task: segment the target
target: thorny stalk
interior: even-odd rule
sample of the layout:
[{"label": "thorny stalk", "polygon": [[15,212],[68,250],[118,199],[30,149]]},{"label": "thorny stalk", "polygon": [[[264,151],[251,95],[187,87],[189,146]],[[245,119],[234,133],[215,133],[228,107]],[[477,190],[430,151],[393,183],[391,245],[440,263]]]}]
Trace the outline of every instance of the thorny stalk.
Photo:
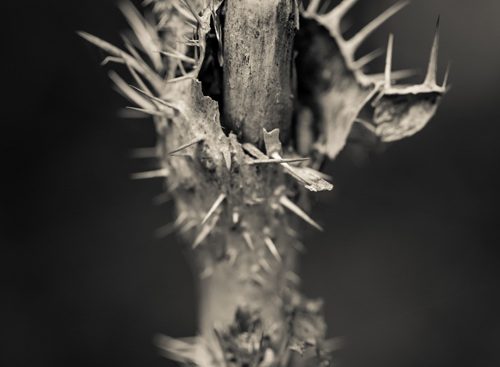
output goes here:
[{"label": "thorny stalk", "polygon": [[157,158],[158,170],[133,174],[134,179],[160,178],[165,180],[166,191],[174,200],[178,216],[175,222],[159,229],[158,234],[165,235],[175,230],[189,243],[200,276],[199,336],[181,340],[159,335],[156,342],[163,354],[179,362],[206,367],[234,366],[243,367],[325,364],[336,345],[327,340],[321,300],[308,300],[299,291],[300,278],[296,273],[297,256],[303,248],[300,239],[300,224],[305,223],[319,230],[323,229],[308,213],[309,192],[332,190],[333,186],[319,169],[326,158],[334,159],[344,147],[354,125],[359,124],[384,143],[412,136],[422,129],[434,114],[447,85],[437,83],[438,31],[435,38],[424,83],[415,85],[397,84],[408,72],[392,70],[394,38],[391,34],[387,46],[385,70],[382,74],[366,74],[365,69],[381,52],[375,51],[356,59],[356,51],[366,38],[407,3],[398,1],[349,39],[344,38],[340,24],[357,0],[343,0],[334,8],[328,0],[173,0],[144,0],[145,17],[129,2],[120,3],[120,7],[132,30],[123,36],[124,48],[119,48],[85,32],[78,34],[108,54],[103,63],[121,63],[130,75],[131,84],[114,72],[109,74],[117,90],[132,103],[127,113],[152,118],[157,132],[157,145],[133,151],[134,158]]}]

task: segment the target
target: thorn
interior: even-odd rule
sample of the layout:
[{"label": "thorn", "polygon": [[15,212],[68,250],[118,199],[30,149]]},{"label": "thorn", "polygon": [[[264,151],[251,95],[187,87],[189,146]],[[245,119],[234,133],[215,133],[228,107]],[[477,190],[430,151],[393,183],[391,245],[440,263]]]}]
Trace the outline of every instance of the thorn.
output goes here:
[{"label": "thorn", "polygon": [[108,56],[101,62],[101,66],[104,66],[108,64],[109,63],[116,63],[123,64],[124,62],[124,60],[123,59],[119,57]]},{"label": "thorn", "polygon": [[289,163],[293,163],[302,162],[310,160],[310,158],[302,158],[278,159],[274,159],[268,158],[270,159],[256,159],[251,161],[247,163],[248,165],[267,164],[276,164]]},{"label": "thorn", "polygon": [[442,88],[446,89],[448,84],[449,77],[451,65],[452,64],[448,63],[445,74],[443,82]]},{"label": "thorn", "polygon": [[151,94],[151,92],[149,89],[134,69],[130,64],[131,63],[125,60],[125,63],[129,72],[132,76],[136,82],[138,86],[144,90],[145,91]]},{"label": "thorn", "polygon": [[270,264],[268,263],[266,259],[262,258],[260,258],[258,262],[259,262],[260,267],[266,272],[270,274],[272,272],[272,268]]},{"label": "thorn", "polygon": [[291,242],[292,247],[294,247],[294,249],[300,253],[305,253],[306,251],[306,249],[303,243],[297,240]]},{"label": "thorn", "polygon": [[317,13],[321,0],[311,0],[307,8],[307,13],[314,14],[312,13]]},{"label": "thorn", "polygon": [[244,239],[246,244],[251,251],[254,251],[255,249],[250,233],[246,231],[245,230],[242,234],[242,235]]},{"label": "thorn", "polygon": [[222,193],[221,193],[211,207],[202,221],[201,224],[204,225],[212,215],[226,198],[226,195]]},{"label": "thorn", "polygon": [[233,248],[229,248],[226,252],[227,261],[230,266],[234,266],[236,264],[236,260],[239,254],[237,250]]},{"label": "thorn", "polygon": [[285,196],[280,197],[280,203],[285,207],[291,211],[302,219],[309,224],[320,231],[323,231],[323,228],[310,217],[305,212],[289,199]]},{"label": "thorn", "polygon": [[129,85],[129,86],[142,95],[148,98],[153,101],[157,102],[167,107],[177,110],[177,108],[172,104],[160,98],[154,96],[145,91],[141,90],[141,89],[136,87],[132,85]]},{"label": "thorn", "polygon": [[266,246],[278,262],[282,262],[282,258],[275,244],[270,237],[265,237],[264,240]]},{"label": "thorn", "polygon": [[181,76],[174,78],[169,79],[165,81],[167,84],[172,83],[174,83],[182,81],[189,79],[194,79],[193,75],[191,74],[186,74],[188,75]]},{"label": "thorn", "polygon": [[376,132],[376,127],[371,123],[370,122],[360,118],[356,118],[355,121],[355,122],[360,124],[368,130],[374,133]]},{"label": "thorn", "polygon": [[439,44],[439,38],[440,34],[439,33],[440,17],[438,17],[436,24],[436,29],[433,43],[430,56],[427,72],[424,84],[432,86],[436,85],[437,77],[438,58]]},{"label": "thorn", "polygon": [[383,51],[380,49],[376,49],[362,57],[356,61],[354,63],[354,68],[357,69],[361,69],[368,64],[383,54]]},{"label": "thorn", "polygon": [[157,74],[145,63],[141,59],[136,59],[112,44],[90,34],[86,32],[80,31],[76,33],[84,39],[90,43],[103,50],[113,56],[121,58],[126,62],[130,63],[131,66],[138,72],[145,76],[150,82],[156,86],[158,86],[159,82],[159,78]]},{"label": "thorn", "polygon": [[133,149],[131,153],[131,158],[136,158],[140,159],[145,158],[158,158],[159,156],[159,152],[157,147],[150,147],[146,148],[141,148]]},{"label": "thorn", "polygon": [[155,237],[160,238],[164,238],[176,231],[179,228],[183,225],[187,218],[187,214],[184,212],[182,212],[173,223],[169,223],[164,226],[161,227],[155,231]]},{"label": "thorn", "polygon": [[121,1],[118,6],[131,28],[138,42],[140,43],[141,47],[151,60],[156,70],[161,70],[162,66],[161,58],[152,51],[156,47],[157,41],[152,33],[144,19],[137,9],[131,2],[125,1]]},{"label": "thorn", "polygon": [[237,224],[238,223],[240,219],[240,215],[238,211],[233,211],[232,216],[232,218],[233,224]]},{"label": "thorn", "polygon": [[158,195],[153,198],[153,204],[156,205],[160,205],[164,204],[168,202],[172,199],[171,195],[167,192],[165,192]]},{"label": "thorn", "polygon": [[391,73],[391,77],[393,81],[395,81],[408,78],[417,74],[417,71],[413,69],[405,69],[401,70],[398,70]]},{"label": "thorn", "polygon": [[391,17],[398,12],[403,8],[408,5],[409,1],[402,1],[396,3],[389,8],[374,19],[362,29],[353,37],[346,42],[353,56],[358,48],[365,39],[369,36],[379,27]]},{"label": "thorn", "polygon": [[297,238],[298,236],[298,234],[296,230],[288,226],[286,226],[285,231],[285,233],[289,236],[293,238]]},{"label": "thorn", "polygon": [[192,64],[196,64],[196,60],[189,57],[180,53],[169,52],[163,51],[159,51],[159,53],[165,56],[174,58],[187,63]]},{"label": "thorn", "polygon": [[134,90],[115,72],[111,71],[109,74],[110,79],[114,82],[118,92],[123,96],[134,103],[146,110],[150,110],[155,108],[154,104],[150,103],[149,101],[144,98]]},{"label": "thorn", "polygon": [[192,248],[195,249],[203,242],[210,233],[213,227],[208,225],[204,225],[203,227],[196,237],[192,245]]},{"label": "thorn", "polygon": [[127,106],[126,109],[143,113],[148,115],[160,117],[165,117],[165,114],[161,112],[156,110],[140,108]]},{"label": "thorn", "polygon": [[388,89],[391,87],[391,77],[392,65],[393,51],[393,47],[394,37],[392,33],[389,36],[387,48],[386,58],[385,71],[385,88]]},{"label": "thorn", "polygon": [[189,10],[196,19],[199,25],[201,25],[203,22],[199,15],[198,14],[192,7],[190,3],[190,0],[181,0],[182,4],[183,2]]},{"label": "thorn", "polygon": [[335,7],[328,15],[336,18],[340,21],[342,17],[344,17],[347,12],[356,4],[358,0],[343,0],[340,4]]},{"label": "thorn", "polygon": [[193,220],[189,220],[183,225],[182,226],[179,231],[181,233],[186,233],[192,229],[192,228],[196,227],[197,223]]},{"label": "thorn", "polygon": [[263,288],[265,284],[265,279],[260,275],[256,273],[254,274],[252,274],[252,276],[250,278],[252,281],[256,283],[256,285]]},{"label": "thorn", "polygon": [[222,149],[221,154],[223,158],[226,165],[227,170],[230,171],[231,171],[232,164],[232,160],[231,153],[229,150],[230,149]]},{"label": "thorn", "polygon": [[201,280],[207,279],[208,278],[212,276],[214,272],[214,268],[210,266],[208,266],[202,271],[199,276]]},{"label": "thorn", "polygon": [[[401,70],[391,71],[391,80],[392,82],[408,78],[417,74],[419,74],[413,69],[405,69]],[[385,73],[379,73],[375,74],[368,74],[367,76],[373,80],[376,84],[376,82],[385,81]]]},{"label": "thorn", "polygon": [[141,179],[145,179],[158,178],[163,177],[163,178],[168,176],[168,170],[165,168],[157,170],[144,172],[143,172],[132,174],[131,177],[133,179],[137,179],[137,180]]},{"label": "thorn", "polygon": [[169,152],[168,155],[172,155],[190,147],[194,145],[199,143],[205,139],[203,138],[198,138],[194,140],[179,147]]},{"label": "thorn", "polygon": [[285,274],[285,278],[293,284],[299,286],[301,282],[300,277],[295,273],[291,271],[287,271]]}]

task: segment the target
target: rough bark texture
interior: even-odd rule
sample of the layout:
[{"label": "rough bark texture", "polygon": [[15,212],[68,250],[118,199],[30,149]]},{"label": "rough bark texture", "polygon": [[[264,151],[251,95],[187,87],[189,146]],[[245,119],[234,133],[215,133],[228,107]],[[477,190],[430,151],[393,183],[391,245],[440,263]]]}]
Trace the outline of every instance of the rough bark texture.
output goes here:
[{"label": "rough bark texture", "polygon": [[[308,208],[308,192],[330,190],[334,187],[316,170],[325,155],[333,159],[343,148],[355,122],[360,121],[383,142],[411,136],[428,122],[447,86],[436,85],[437,36],[424,83],[416,86],[393,85],[399,75],[391,72],[392,36],[389,41],[385,74],[368,76],[362,69],[371,58],[353,59],[357,47],[380,23],[403,7],[399,4],[390,8],[351,39],[345,40],[340,31],[340,21],[356,0],[346,0],[325,13],[319,11],[321,1],[311,0],[299,19],[299,3],[292,0],[216,0],[149,0],[154,15],[146,20],[130,4],[121,7],[133,30],[133,36],[125,38],[126,52],[84,32],[82,36],[111,55],[105,61],[125,64],[136,86],[131,86],[114,73],[110,75],[120,92],[136,105],[130,112],[152,117],[158,134],[157,146],[136,152],[138,157],[155,157],[159,164],[158,170],[134,174],[135,179],[162,178],[176,205],[178,218],[171,228],[177,229],[190,246],[200,279],[199,336],[188,339],[157,338],[157,344],[167,356],[180,362],[206,367],[232,366],[245,367],[320,364],[328,352],[320,301],[307,300],[298,291],[297,256],[301,248],[298,222],[303,221],[320,230],[320,226],[301,208]],[[305,161],[297,152],[312,158]],[[298,53],[296,72],[294,53]]]},{"label": "rough bark texture", "polygon": [[262,129],[271,130],[280,128],[282,141],[287,141],[293,109],[292,72],[293,43],[297,24],[298,10],[294,0],[233,0],[227,2],[224,27],[224,119],[231,128],[246,141],[258,145],[262,143]]}]

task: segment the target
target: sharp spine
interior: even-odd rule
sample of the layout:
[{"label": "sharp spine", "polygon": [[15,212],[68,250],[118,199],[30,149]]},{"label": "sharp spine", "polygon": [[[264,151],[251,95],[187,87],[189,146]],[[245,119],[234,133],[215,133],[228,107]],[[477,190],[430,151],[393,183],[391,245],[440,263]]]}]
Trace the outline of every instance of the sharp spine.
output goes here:
[{"label": "sharp spine", "polygon": [[341,18],[343,18],[348,11],[356,4],[358,0],[343,0],[342,2],[333,9],[330,11],[329,16],[336,18],[340,22]]},{"label": "sharp spine", "polygon": [[215,201],[203,219],[201,223],[202,225],[206,224],[206,223],[213,214],[226,198],[226,195],[222,193],[221,193]]},{"label": "sharp spine", "polygon": [[403,2],[398,2],[393,5],[374,19],[369,23],[354,36],[345,43],[350,49],[352,56],[355,52],[364,41],[379,27],[391,17],[398,12],[403,8],[408,5],[409,1],[401,1]]},{"label": "sharp spine", "polygon": [[165,115],[165,114],[157,110],[134,107],[128,106],[127,105],[126,109],[143,113],[147,115],[155,116],[160,117],[164,117]]},{"label": "sharp spine", "polygon": [[172,104],[160,98],[156,97],[141,89],[132,85],[129,85],[129,86],[142,95],[146,97],[152,101],[157,102],[164,106],[177,110],[177,108]]},{"label": "sharp spine", "polygon": [[243,238],[244,239],[246,244],[251,251],[254,251],[255,249],[255,247],[252,240],[250,233],[246,231],[245,230],[242,234]]},{"label": "sharp spine", "polygon": [[389,37],[388,41],[386,57],[385,72],[385,88],[388,89],[391,87],[391,74],[392,70],[393,48],[394,38],[393,34],[390,34]]},{"label": "sharp spine", "polygon": [[424,84],[431,86],[435,86],[437,81],[438,54],[439,52],[439,40],[440,36],[439,31],[440,21],[440,17],[438,17],[436,25],[436,29],[432,47],[426,76]]},{"label": "sharp spine", "polygon": [[169,152],[168,155],[172,155],[186,149],[203,141],[205,139],[203,138],[197,138],[192,141],[181,146]]},{"label": "sharp spine", "polygon": [[361,69],[374,60],[383,54],[383,51],[380,49],[376,49],[362,57],[354,62],[354,68],[357,69]]},{"label": "sharp spine", "polygon": [[282,258],[275,244],[270,237],[265,237],[264,240],[264,242],[266,246],[278,262],[282,262]]},{"label": "sharp spine", "polygon": [[289,199],[285,196],[280,197],[280,203],[285,207],[291,211],[302,219],[309,224],[320,231],[323,231],[323,228],[317,223],[309,216],[299,207]]}]

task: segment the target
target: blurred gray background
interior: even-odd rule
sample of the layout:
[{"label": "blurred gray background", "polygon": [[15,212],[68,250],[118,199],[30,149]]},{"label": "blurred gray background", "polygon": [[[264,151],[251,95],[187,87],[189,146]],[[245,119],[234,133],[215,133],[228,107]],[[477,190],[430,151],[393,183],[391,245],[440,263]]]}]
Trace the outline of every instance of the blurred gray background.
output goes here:
[{"label": "blurred gray background", "polygon": [[[130,148],[151,145],[155,140],[151,123],[119,119],[117,112],[126,102],[112,91],[104,69],[99,66],[102,54],[79,39],[73,31],[83,29],[116,43],[125,24],[112,0],[58,1],[4,3],[2,77],[8,79],[3,91],[7,96],[2,116],[0,227],[2,281],[0,366],[168,366],[173,365],[159,356],[151,341],[157,331],[174,336],[190,336],[196,332],[196,303],[194,281],[182,244],[174,235],[159,241],[153,237],[154,230],[172,219],[171,205],[152,206],[152,199],[161,189],[160,181],[132,182],[128,174],[155,166],[152,162],[132,162],[129,157]],[[346,348],[337,354],[338,367],[465,366],[500,366],[500,355],[498,203],[498,186],[500,91],[500,2],[493,0],[416,0],[383,27],[366,44],[366,50],[385,45],[388,32],[395,32],[395,67],[425,70],[438,13],[441,17],[441,76],[448,61],[452,61],[451,88],[435,118],[421,134],[360,158],[346,152],[327,168],[337,188],[331,193],[315,196],[314,215],[327,229],[326,234],[306,233],[307,252],[302,261],[303,289],[310,297],[324,297],[330,337],[344,336]],[[388,7],[393,1],[362,0],[351,13],[354,30]],[[381,71],[383,65],[375,63],[375,71]]]}]

